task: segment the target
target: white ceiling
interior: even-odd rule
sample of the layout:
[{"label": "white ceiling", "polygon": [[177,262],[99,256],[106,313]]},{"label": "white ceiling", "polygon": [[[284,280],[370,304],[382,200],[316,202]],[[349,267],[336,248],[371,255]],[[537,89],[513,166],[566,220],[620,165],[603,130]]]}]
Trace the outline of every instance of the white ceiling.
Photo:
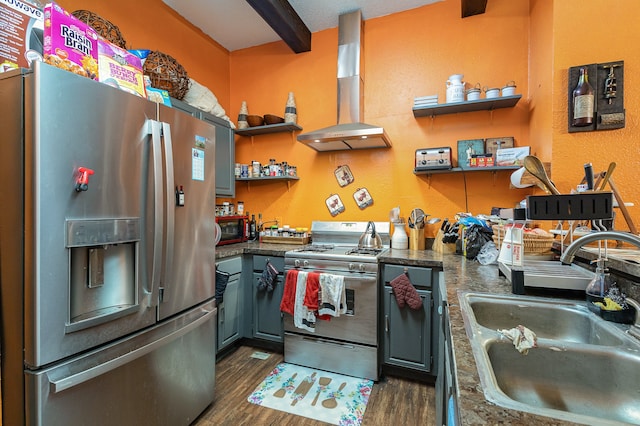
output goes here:
[{"label": "white ceiling", "polygon": [[[245,0],[161,0],[225,48],[231,51],[275,41],[281,40],[275,32]],[[338,26],[338,15],[361,8],[364,20],[412,9],[443,0],[288,0],[291,5],[312,33],[322,30]]]}]

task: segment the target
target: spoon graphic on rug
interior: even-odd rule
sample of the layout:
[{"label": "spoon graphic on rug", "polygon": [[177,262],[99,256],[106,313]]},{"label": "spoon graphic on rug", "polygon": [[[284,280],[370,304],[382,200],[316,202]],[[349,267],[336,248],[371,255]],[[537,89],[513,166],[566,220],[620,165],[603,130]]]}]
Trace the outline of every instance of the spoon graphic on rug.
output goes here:
[{"label": "spoon graphic on rug", "polygon": [[320,394],[330,383],[332,379],[328,377],[320,377],[319,380],[319,387],[315,397],[311,404],[313,406],[315,406],[318,400]]},{"label": "spoon graphic on rug", "polygon": [[315,381],[315,378],[317,373],[313,372],[311,376],[306,376],[303,380],[298,386],[294,392],[293,396],[293,400],[291,404],[292,406],[296,405],[299,400],[304,399],[306,395],[309,391]]},{"label": "spoon graphic on rug", "polygon": [[291,377],[291,378],[287,380],[283,383],[281,388],[277,390],[274,394],[274,397],[283,398],[286,394],[286,389],[289,384],[293,382],[297,375],[297,373],[294,373]]},{"label": "spoon graphic on rug", "polygon": [[340,386],[336,392],[331,393],[332,396],[322,401],[322,406],[326,408],[331,409],[335,408],[338,404],[336,400],[336,397],[340,396],[339,394],[346,385],[346,382],[343,382]]}]

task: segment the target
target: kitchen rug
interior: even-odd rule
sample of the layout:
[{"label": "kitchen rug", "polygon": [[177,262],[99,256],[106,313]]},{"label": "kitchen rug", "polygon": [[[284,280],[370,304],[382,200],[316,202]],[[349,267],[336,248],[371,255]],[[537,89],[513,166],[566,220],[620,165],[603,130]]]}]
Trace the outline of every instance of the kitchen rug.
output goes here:
[{"label": "kitchen rug", "polygon": [[247,399],[251,403],[336,425],[347,425],[360,426],[373,385],[373,380],[352,377],[287,363],[280,363],[263,381]]}]

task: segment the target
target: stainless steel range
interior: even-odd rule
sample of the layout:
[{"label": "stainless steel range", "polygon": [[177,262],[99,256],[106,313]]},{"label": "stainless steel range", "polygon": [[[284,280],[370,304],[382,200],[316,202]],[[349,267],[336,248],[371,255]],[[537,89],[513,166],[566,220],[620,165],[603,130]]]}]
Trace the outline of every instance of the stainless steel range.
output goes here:
[{"label": "stainless steel range", "polygon": [[312,332],[295,326],[291,315],[285,315],[284,321],[285,335],[284,339],[285,361],[292,363],[353,376],[378,380],[379,376],[378,351],[378,256],[389,248],[390,236],[390,226],[388,222],[375,223],[376,230],[382,240],[383,247],[379,249],[358,248],[359,239],[367,227],[367,222],[314,221],[312,227],[313,244],[285,253],[285,271],[297,270],[307,272],[315,272],[343,277],[346,296],[346,313],[328,320],[318,319]]}]

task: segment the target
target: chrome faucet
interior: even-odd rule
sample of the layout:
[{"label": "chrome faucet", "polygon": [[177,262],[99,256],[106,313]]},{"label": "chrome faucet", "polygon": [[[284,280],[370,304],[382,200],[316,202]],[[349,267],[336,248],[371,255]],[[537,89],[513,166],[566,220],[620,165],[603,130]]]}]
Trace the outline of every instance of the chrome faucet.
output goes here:
[{"label": "chrome faucet", "polygon": [[623,241],[636,246],[640,249],[640,238],[634,234],[618,231],[601,231],[597,232],[594,232],[581,237],[571,243],[560,257],[560,261],[564,264],[571,264],[578,250],[585,245],[596,241],[615,240]]},{"label": "chrome faucet", "polygon": [[[596,241],[607,240],[617,240],[626,242],[640,248],[640,238],[634,234],[617,231],[601,231],[588,234],[572,242],[560,257],[560,261],[565,264],[571,264],[577,251],[583,246]],[[636,313],[635,322],[629,329],[629,333],[640,340],[640,304],[636,301],[626,297],[626,302],[635,309]]]},{"label": "chrome faucet", "polygon": [[634,323],[630,326],[629,333],[636,338],[640,339],[640,303],[639,303],[633,299],[627,298],[625,300],[627,304],[635,308],[636,314]]}]

